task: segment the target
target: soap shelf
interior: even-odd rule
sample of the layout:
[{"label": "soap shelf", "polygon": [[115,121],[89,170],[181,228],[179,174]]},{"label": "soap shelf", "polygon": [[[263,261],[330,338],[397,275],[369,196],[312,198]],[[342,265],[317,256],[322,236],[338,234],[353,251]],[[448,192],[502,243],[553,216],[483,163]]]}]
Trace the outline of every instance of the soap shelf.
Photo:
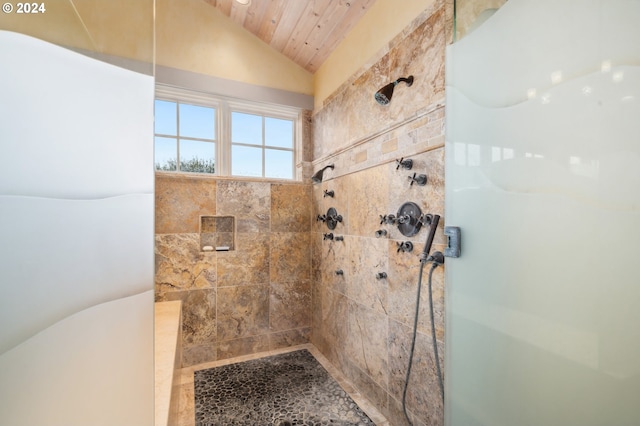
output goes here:
[{"label": "soap shelf", "polygon": [[200,216],[200,250],[204,252],[219,251],[230,251],[235,250],[235,216]]}]

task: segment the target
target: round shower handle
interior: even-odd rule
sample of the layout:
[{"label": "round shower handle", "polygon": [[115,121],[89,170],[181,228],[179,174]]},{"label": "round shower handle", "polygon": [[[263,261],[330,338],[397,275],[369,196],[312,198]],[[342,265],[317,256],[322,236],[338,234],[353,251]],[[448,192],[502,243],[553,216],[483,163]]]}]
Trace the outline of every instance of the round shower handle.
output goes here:
[{"label": "round shower handle", "polygon": [[387,277],[387,273],[385,272],[378,272],[376,275],[376,279],[380,280],[382,279],[386,279]]}]

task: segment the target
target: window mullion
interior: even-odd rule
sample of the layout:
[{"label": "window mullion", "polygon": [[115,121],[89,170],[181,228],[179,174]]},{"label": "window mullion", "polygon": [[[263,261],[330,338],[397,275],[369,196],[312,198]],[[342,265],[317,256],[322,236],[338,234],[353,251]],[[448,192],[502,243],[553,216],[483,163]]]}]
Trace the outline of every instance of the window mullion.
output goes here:
[{"label": "window mullion", "polygon": [[176,101],[176,143],[177,147],[176,160],[176,171],[179,172],[181,171],[180,148],[181,143],[180,142],[180,103]]},{"label": "window mullion", "polygon": [[230,120],[231,114],[229,109],[229,105],[224,101],[220,106],[220,113],[219,117],[220,123],[220,133],[219,165],[220,175],[229,176],[231,173],[231,129]]},{"label": "window mullion", "polygon": [[266,173],[265,168],[266,148],[265,149],[266,144],[265,127],[265,117],[266,116],[262,115],[262,145],[261,149],[262,153],[262,177],[265,177]]}]

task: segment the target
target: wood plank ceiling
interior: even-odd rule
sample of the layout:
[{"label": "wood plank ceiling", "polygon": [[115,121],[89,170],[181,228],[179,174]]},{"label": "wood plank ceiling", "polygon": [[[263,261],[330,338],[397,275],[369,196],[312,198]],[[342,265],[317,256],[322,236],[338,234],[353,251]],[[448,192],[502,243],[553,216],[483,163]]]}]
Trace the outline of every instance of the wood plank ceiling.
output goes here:
[{"label": "wood plank ceiling", "polygon": [[250,5],[243,5],[234,0],[203,0],[255,35],[270,46],[292,60],[311,73],[315,73],[322,64],[376,0],[251,0]]}]

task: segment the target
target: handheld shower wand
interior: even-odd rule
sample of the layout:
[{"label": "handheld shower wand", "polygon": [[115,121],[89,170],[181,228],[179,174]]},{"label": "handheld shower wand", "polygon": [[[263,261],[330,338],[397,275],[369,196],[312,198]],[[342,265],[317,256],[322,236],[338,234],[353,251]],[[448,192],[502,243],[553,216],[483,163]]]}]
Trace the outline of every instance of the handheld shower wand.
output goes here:
[{"label": "handheld shower wand", "polygon": [[435,252],[433,256],[429,256],[436,230],[439,223],[440,217],[439,215],[427,215],[427,221],[430,226],[429,235],[428,233],[427,239],[420,258],[421,263],[425,263],[429,261],[437,261],[433,257],[438,253],[442,256],[442,261],[436,263],[444,263],[444,256],[439,252]]},{"label": "handheld shower wand", "polygon": [[437,227],[440,219],[440,215],[425,215],[421,220],[429,224],[430,228],[424,248],[420,256],[420,268],[419,272],[415,314],[412,340],[402,399],[402,405],[404,414],[409,424],[413,425],[406,409],[406,397],[411,371],[415,349],[420,301],[420,297],[424,265],[429,262],[433,262],[430,270],[428,279],[429,291],[430,318],[431,322],[432,340],[435,362],[442,400],[444,401],[444,390],[442,374],[440,367],[436,337],[434,313],[432,295],[432,279],[433,273],[437,266],[444,264],[444,255],[438,251],[429,255]]}]

